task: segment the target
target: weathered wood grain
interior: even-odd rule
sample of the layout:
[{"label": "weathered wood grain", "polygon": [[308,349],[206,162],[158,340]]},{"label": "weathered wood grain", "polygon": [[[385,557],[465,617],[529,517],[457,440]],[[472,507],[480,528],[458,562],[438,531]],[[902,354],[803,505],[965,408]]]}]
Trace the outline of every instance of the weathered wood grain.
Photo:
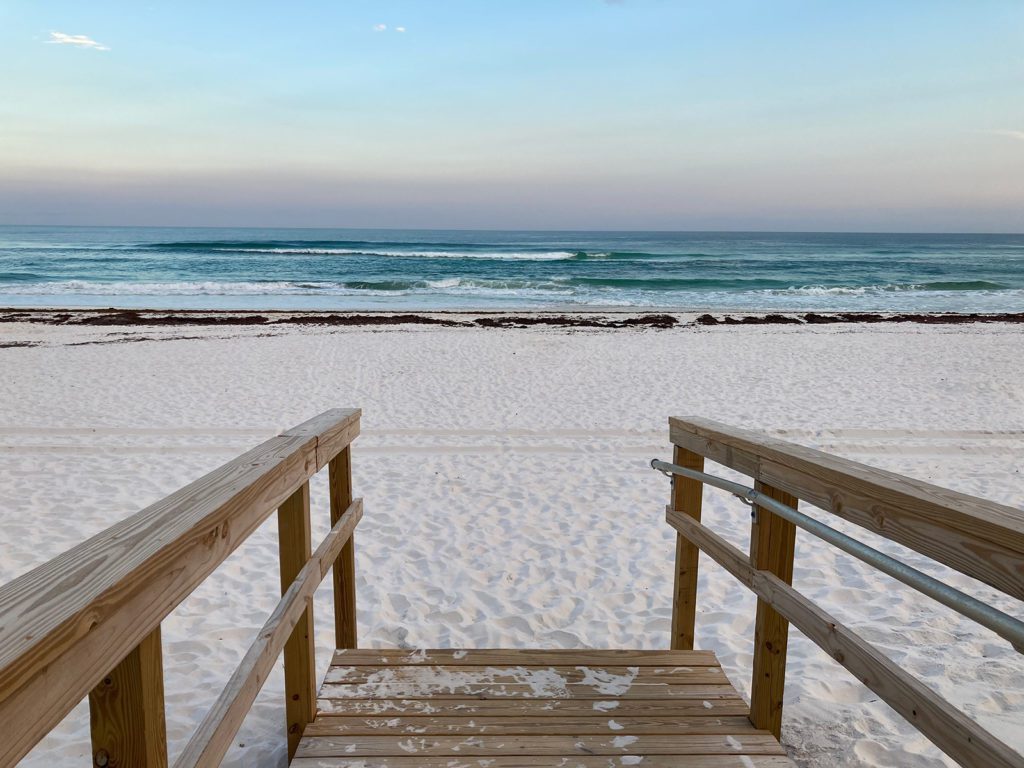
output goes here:
[{"label": "weathered wood grain", "polygon": [[561,717],[413,717],[386,718],[362,717],[321,716],[305,730],[307,736],[345,736],[378,735],[385,731],[390,734],[429,735],[503,735],[626,734],[637,735],[700,734],[709,735],[720,734],[751,733],[756,730],[746,716],[641,717],[625,717],[617,714],[592,711],[589,716]]},{"label": "weathered wood grain", "polygon": [[521,667],[559,665],[666,667],[679,666],[720,666],[712,650],[649,650],[566,648],[537,650],[521,649],[419,649],[415,650],[377,649],[338,650],[331,661],[334,666],[363,666],[442,665],[493,666],[512,665]]},{"label": "weathered wood grain", "polygon": [[[315,646],[314,642],[312,601],[308,601],[284,646],[285,708],[288,757],[293,757],[306,725],[316,716]],[[279,555],[282,596],[286,593],[311,558],[310,504],[309,485],[306,481],[278,509]]]},{"label": "weathered wood grain", "polygon": [[[474,766],[620,766],[625,765],[793,768],[776,738],[750,724],[748,709],[709,652],[680,651],[508,650],[430,650],[410,651],[365,649],[338,653],[322,687],[317,718],[307,728],[292,765],[320,765],[470,768]],[[705,679],[720,680],[722,685],[700,684]],[[677,663],[701,659],[701,666]],[[763,757],[774,757],[775,763],[756,762]],[[393,696],[396,688],[412,696]]]},{"label": "weathered wood grain", "polygon": [[751,476],[887,538],[900,543],[1017,598],[1024,599],[1024,512],[1019,510],[764,435],[709,420],[671,418],[669,427],[672,443]]},{"label": "weathered wood grain", "polygon": [[867,686],[950,757],[963,765],[997,768],[1023,768],[1024,758],[947,702],[935,691],[924,684],[774,574],[754,568],[746,555],[706,527],[668,507],[666,514],[669,523],[778,612]]},{"label": "weathered wood grain", "polygon": [[715,695],[731,696],[735,690],[728,684],[671,685],[655,683],[633,683],[624,690],[599,690],[592,685],[582,684],[568,684],[561,689],[559,695],[550,695],[530,684],[490,684],[467,681],[456,684],[378,683],[350,685],[329,683],[322,685],[320,698],[347,699],[397,698],[456,698],[473,697],[481,699],[522,698],[544,699],[571,698],[598,700],[621,698],[662,699],[703,699]]},{"label": "weathered wood grain", "polygon": [[477,667],[459,666],[412,666],[388,667],[331,665],[326,674],[324,683],[331,684],[367,685],[376,683],[448,686],[456,682],[471,681],[476,684],[499,685],[522,683],[535,686],[538,691],[545,689],[555,690],[566,684],[589,684],[599,690],[633,683],[642,684],[687,685],[727,684],[728,680],[719,666],[638,667],[599,665],[553,666],[525,666],[492,665]]},{"label": "weathered wood grain", "polygon": [[[631,762],[605,756],[575,756],[563,758],[524,755],[512,757],[503,756],[489,757],[412,757],[378,756],[353,758],[333,757],[298,758],[291,763],[292,768],[554,768],[618,768]],[[682,758],[677,755],[644,755],[642,762],[635,764],[646,768],[794,768],[794,763],[787,757],[779,755],[745,755],[687,755]]]},{"label": "weathered wood grain", "polygon": [[462,716],[471,717],[484,716],[533,719],[533,718],[598,716],[617,717],[662,717],[748,715],[749,708],[735,690],[687,699],[664,699],[660,700],[607,698],[601,699],[528,699],[516,698],[494,699],[461,698],[391,699],[318,699],[318,715],[358,715],[380,717]]},{"label": "weathered wood grain", "polygon": [[212,768],[219,765],[230,746],[233,738],[274,666],[288,639],[311,603],[316,590],[362,517],[362,499],[356,499],[350,506],[294,579],[244,657],[175,764],[175,768]]},{"label": "weathered wood grain", "polygon": [[[781,734],[782,714],[789,626],[788,621],[763,599],[758,597],[755,622],[750,718],[755,727],[769,731],[778,739]],[[794,524],[761,507],[757,507],[751,534],[750,561],[755,568],[772,573],[787,584],[792,584],[795,550],[796,528]],[[797,508],[797,497],[757,481],[756,490],[792,508]]]},{"label": "weathered wood grain", "polygon": [[[357,643],[356,583],[355,568],[355,537],[353,536],[346,544],[333,568],[333,583],[336,649],[356,649]],[[333,524],[340,513],[347,508],[352,499],[351,449],[346,447],[329,461],[329,487],[331,519]]]},{"label": "weathered wood grain", "polygon": [[[674,650],[694,649],[699,556],[699,549],[683,537],[677,534],[675,561],[672,621],[670,647]],[[680,476],[673,476],[671,507],[699,521],[701,517],[703,485],[700,481]],[[674,464],[702,472],[704,468],[704,457],[677,445],[674,450]]]},{"label": "weathered wood grain", "polygon": [[89,694],[90,724],[93,765],[108,768],[166,768],[168,760],[167,755],[161,633],[159,626],[109,672]]},{"label": "weathered wood grain", "polygon": [[[315,454],[316,471],[320,470],[352,443],[359,433],[361,413],[361,409],[333,409],[324,412],[301,424],[286,431],[284,435],[317,438]],[[347,508],[347,504],[342,509]]]},{"label": "weathered wood grain", "polygon": [[323,415],[323,422],[336,424],[327,446],[314,434],[285,434],[271,439],[162,500],[0,588],[0,718],[9,737],[0,740],[0,765],[16,762],[142,640],[317,468],[318,454],[324,456],[358,431],[359,411],[334,411]]},{"label": "weathered wood grain", "polygon": [[747,754],[784,755],[782,747],[770,734],[750,732],[724,736],[720,735],[603,736],[566,734],[558,736],[487,736],[463,737],[388,735],[384,736],[334,737],[327,736],[307,737],[302,740],[296,757],[337,756],[445,756],[456,758],[477,756],[522,755],[538,756],[645,755],[665,754],[672,755]]}]

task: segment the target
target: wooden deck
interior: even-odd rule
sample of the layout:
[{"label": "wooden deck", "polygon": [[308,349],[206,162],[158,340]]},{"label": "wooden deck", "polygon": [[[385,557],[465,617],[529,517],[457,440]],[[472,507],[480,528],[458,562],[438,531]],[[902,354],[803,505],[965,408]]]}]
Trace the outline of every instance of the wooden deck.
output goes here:
[{"label": "wooden deck", "polygon": [[716,768],[790,768],[794,765],[771,733],[753,728],[748,718],[749,709],[727,678],[711,651],[535,650],[359,650],[338,650],[321,688],[315,720],[307,726],[291,765],[303,768],[504,768],[542,766],[581,768],[620,766]]}]

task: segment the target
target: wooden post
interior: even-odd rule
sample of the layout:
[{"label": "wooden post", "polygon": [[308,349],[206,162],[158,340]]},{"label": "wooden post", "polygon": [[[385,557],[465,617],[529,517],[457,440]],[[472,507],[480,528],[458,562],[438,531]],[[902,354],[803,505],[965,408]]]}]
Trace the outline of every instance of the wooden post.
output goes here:
[{"label": "wooden post", "polygon": [[159,625],[115,667],[89,694],[90,721],[93,765],[97,768],[164,768],[168,765],[165,720],[161,635]]},{"label": "wooden post", "polygon": [[[356,599],[354,534],[343,548],[339,557],[333,566],[333,583],[335,602],[336,647],[340,649],[357,649]],[[346,446],[329,464],[330,510],[332,526],[335,525],[352,501],[351,456],[351,448]]]},{"label": "wooden post", "polygon": [[[776,738],[780,738],[785,678],[789,622],[767,603],[758,598],[755,626],[750,722],[757,728],[770,731]],[[796,525],[758,506],[752,528],[750,555],[751,564],[757,569],[771,572],[791,586],[793,573]],[[788,506],[796,508],[799,501],[796,497],[758,481],[755,489]]]},{"label": "wooden post", "polygon": [[[696,601],[699,548],[677,533],[671,641],[671,650],[690,650],[694,648]],[[702,504],[703,482],[679,476],[672,476],[672,508],[700,521]],[[675,446],[673,462],[679,466],[700,471],[704,470],[704,457],[685,448]]]},{"label": "wooden post", "polygon": [[[313,628],[313,608],[309,603],[284,646],[284,661],[288,750],[289,762],[293,757],[306,725],[314,719],[316,711],[315,650]],[[310,505],[308,480],[281,505],[278,511],[279,544],[282,594],[286,592],[299,572],[311,558]]]}]

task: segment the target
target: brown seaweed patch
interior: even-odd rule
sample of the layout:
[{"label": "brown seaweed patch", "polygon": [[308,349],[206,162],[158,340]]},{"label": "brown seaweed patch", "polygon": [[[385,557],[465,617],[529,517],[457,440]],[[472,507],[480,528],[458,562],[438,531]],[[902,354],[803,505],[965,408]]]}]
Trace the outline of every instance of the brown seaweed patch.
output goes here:
[{"label": "brown seaweed patch", "polygon": [[477,326],[487,328],[524,328],[538,326],[565,328],[654,328],[663,329],[673,327],[679,323],[675,317],[665,314],[651,314],[621,319],[611,319],[597,316],[577,315],[540,315],[481,317],[474,321]]},{"label": "brown seaweed patch", "polygon": [[330,314],[328,315],[297,315],[275,320],[272,324],[358,326],[406,325],[410,324],[449,327],[465,326],[469,324],[449,319],[412,314],[384,315],[348,315]]}]

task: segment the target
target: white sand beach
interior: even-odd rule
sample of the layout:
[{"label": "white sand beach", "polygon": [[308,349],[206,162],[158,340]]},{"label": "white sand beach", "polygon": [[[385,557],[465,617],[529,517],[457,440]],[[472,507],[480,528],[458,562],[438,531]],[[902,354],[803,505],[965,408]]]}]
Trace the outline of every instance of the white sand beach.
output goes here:
[{"label": "white sand beach", "polygon": [[[1024,509],[1024,339],[1020,324],[676,327],[668,330],[605,330],[436,328],[82,327],[0,324],[0,346],[30,341],[37,346],[0,348],[0,582],[7,582],[265,439],[330,407],[361,407],[363,433],[353,448],[355,493],[365,498],[365,517],[356,534],[360,641],[363,646],[664,648],[668,645],[675,532],[663,521],[669,482],[646,465],[652,457],[670,458],[667,417],[696,415],[750,428]],[[1024,658],[998,637],[806,535],[799,535],[794,584],[1017,750],[1024,750]],[[171,758],[180,751],[278,599],[276,527],[271,519],[163,623],[168,733]],[[830,658],[792,630],[782,741],[800,766],[945,766],[954,764]],[[701,567],[697,646],[716,651],[732,683],[749,693],[755,600],[739,583],[704,557]],[[243,726],[226,766],[279,766],[285,763],[281,669],[276,670]],[[28,767],[89,763],[88,707],[83,703],[24,762]],[[1020,617],[1020,604],[916,554],[832,519],[834,525]],[[706,490],[705,521],[739,547],[749,544],[749,510],[727,494]],[[323,675],[333,644],[329,578],[316,597],[318,675]],[[315,540],[327,531],[326,478],[319,475],[312,489]]]}]

